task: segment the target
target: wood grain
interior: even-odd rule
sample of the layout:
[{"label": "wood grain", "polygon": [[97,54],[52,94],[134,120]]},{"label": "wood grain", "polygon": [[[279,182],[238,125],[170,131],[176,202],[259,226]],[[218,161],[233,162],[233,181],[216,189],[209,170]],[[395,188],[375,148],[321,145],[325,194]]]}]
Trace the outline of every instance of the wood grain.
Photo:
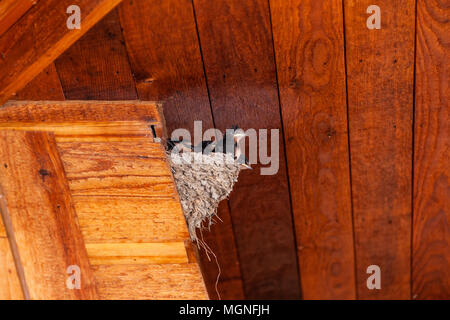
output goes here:
[{"label": "wood grain", "polygon": [[134,81],[131,72],[122,36],[119,19],[116,10],[113,10],[56,60],[55,63],[59,74],[66,98],[72,100],[132,100],[137,98]]},{"label": "wood grain", "polygon": [[[61,146],[61,156],[67,175],[71,191],[74,196],[142,196],[163,199],[176,199],[177,196],[173,181],[162,146],[157,143],[141,143],[141,146],[146,146],[150,154],[155,153],[159,151],[158,157],[150,157],[145,154],[146,149],[142,149],[143,156],[129,156],[126,152],[120,153],[110,147],[115,145],[111,142],[102,144],[97,143],[89,150],[88,143],[84,144],[85,153],[81,153],[82,148],[73,153],[67,144]],[[129,142],[130,146],[135,142]],[[126,144],[122,143],[122,147]]]},{"label": "wood grain", "polygon": [[0,0],[0,37],[4,33],[24,14],[34,5],[36,4],[38,0]]},{"label": "wood grain", "polygon": [[[178,128],[187,128],[193,136],[194,120],[202,121],[203,130],[214,127],[201,57],[200,46],[198,41],[192,3],[188,0],[144,0],[142,1],[125,1],[118,7],[125,41],[133,73],[136,79],[138,96],[143,100],[163,100],[166,125],[169,133]],[[223,221],[216,224],[211,232],[205,231],[203,235],[204,240],[219,259],[222,271],[218,287],[222,299],[242,299],[243,291],[241,276],[229,209],[228,202],[224,200],[219,206],[219,216]],[[215,261],[211,262],[204,250],[200,250],[200,256],[203,273],[210,297],[217,297],[215,286],[218,271]]]},{"label": "wood grain", "polygon": [[449,160],[450,154],[449,142],[450,132],[449,128],[450,72],[449,62],[450,56],[450,25],[449,21],[450,9],[448,3],[436,1],[428,1],[418,0],[417,5],[417,39],[415,120],[414,133],[415,139],[414,168],[413,261],[412,282],[413,299],[450,299],[450,185],[449,181],[450,171]]},{"label": "wood grain", "polygon": [[5,33],[0,38],[0,50],[1,54],[0,65],[0,105],[7,101],[9,97],[21,89],[51,63],[71,45],[118,4],[122,0],[84,0],[78,1],[77,5],[82,8],[83,16],[81,29],[69,30],[66,25],[67,15],[66,10],[74,2],[70,0],[48,0],[40,1],[21,18],[19,22],[15,24]]},{"label": "wood grain", "polygon": [[[97,299],[97,294],[94,280],[90,267],[83,239],[80,231],[67,182],[64,175],[64,169],[58,154],[55,141],[53,135],[41,132],[24,132],[0,130],[0,157],[3,163],[0,169],[0,180],[8,208],[8,214],[15,237],[28,290],[31,299]],[[82,278],[80,290],[71,290],[66,287],[66,280],[68,276],[66,269],[71,265],[76,265],[80,267]]]},{"label": "wood grain", "polygon": [[150,130],[145,122],[133,121],[121,121],[119,122],[60,122],[54,123],[46,122],[0,122],[0,128],[5,129],[23,131],[38,131],[54,133],[57,141],[75,142],[84,141],[90,141],[94,142],[99,141],[145,140],[153,138]]},{"label": "wood grain", "polygon": [[201,120],[205,129],[213,127],[210,108],[193,13],[192,5],[190,0],[144,0],[142,1],[125,1],[118,7],[121,23],[133,73],[135,77],[137,90],[140,99],[149,100],[164,101],[164,111],[167,128],[169,133],[178,128],[186,128],[193,133],[194,120]]},{"label": "wood grain", "polygon": [[92,265],[138,264],[144,264],[148,265],[153,264],[160,264],[189,263],[184,241],[179,242],[149,243],[96,243],[86,244],[86,248]]},{"label": "wood grain", "polygon": [[197,264],[167,264],[163,265],[105,265],[93,266],[94,271],[101,299],[122,300],[132,297],[136,299],[149,300],[184,299],[207,299],[207,295],[203,283]]},{"label": "wood grain", "polygon": [[181,209],[178,201],[174,199],[154,199],[146,197],[136,197],[120,196],[110,197],[74,196],[74,201],[82,232],[86,243],[131,242],[152,242],[187,239],[189,238],[187,231],[186,224],[182,216]]},{"label": "wood grain", "polygon": [[355,290],[354,259],[349,171],[345,76],[342,1],[327,1],[275,0],[270,2],[278,76],[287,154],[294,218],[296,228],[300,275],[304,299],[355,299]]},{"label": "wood grain", "polygon": [[[23,295],[22,290],[17,273],[13,257],[11,251],[8,239],[0,236],[0,300],[23,300]],[[0,225],[2,224],[0,220]]]},{"label": "wood grain", "polygon": [[14,99],[19,100],[29,100],[33,101],[46,100],[51,100],[60,101],[65,100],[60,81],[54,63],[52,63],[39,74],[14,96]]},{"label": "wood grain", "polygon": [[66,101],[62,102],[50,101],[10,101],[0,108],[0,121],[5,122],[73,122],[99,122],[122,121],[146,121],[149,125],[153,124],[157,126],[162,122],[158,109],[160,106],[158,103],[147,101]]},{"label": "wood grain", "polygon": [[[381,8],[381,29],[369,30],[366,25],[366,8],[374,2],[367,0],[361,1],[345,0],[345,22],[348,82],[348,92],[352,185],[356,255],[357,293],[359,299],[410,299],[411,225],[411,188],[413,90],[415,4],[414,0],[389,1],[385,0],[378,1],[377,5]],[[381,290],[368,290],[366,283],[369,276],[366,272],[369,265],[378,265],[381,269]]]},{"label": "wood grain", "polygon": [[217,211],[218,218],[210,228],[201,231],[200,237],[210,248],[214,254],[207,253],[202,249],[194,248],[196,254],[201,262],[200,266],[210,299],[235,300],[243,300],[245,297],[237,252],[235,239],[232,228],[232,224],[229,212],[228,201],[222,201]]},{"label": "wood grain", "polygon": [[[211,102],[216,126],[222,131],[235,125],[245,129],[252,128],[281,129],[280,112],[277,93],[276,77],[268,2],[264,0],[252,1],[221,1],[195,0],[194,4]],[[279,172],[272,176],[260,176],[260,166],[255,166],[253,170],[243,171],[230,197],[231,214],[235,233],[246,298],[253,299],[266,299],[300,298],[300,290],[295,247],[283,142],[280,136],[279,147]]]},{"label": "wood grain", "polygon": [[2,221],[0,219],[0,238],[6,238],[7,236],[5,228]]}]

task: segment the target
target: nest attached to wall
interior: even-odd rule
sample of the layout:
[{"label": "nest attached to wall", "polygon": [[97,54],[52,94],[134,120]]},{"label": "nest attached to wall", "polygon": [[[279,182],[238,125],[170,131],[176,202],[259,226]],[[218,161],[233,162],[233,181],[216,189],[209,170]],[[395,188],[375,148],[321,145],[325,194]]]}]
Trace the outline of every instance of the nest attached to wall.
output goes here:
[{"label": "nest attached to wall", "polygon": [[184,213],[188,226],[191,239],[201,244],[201,240],[198,238],[197,231],[199,229],[209,228],[217,214],[217,209],[219,202],[227,198],[232,190],[233,186],[237,181],[241,167],[231,154],[217,153],[204,154],[193,152],[187,152],[185,153],[170,153],[168,158],[170,163]]}]

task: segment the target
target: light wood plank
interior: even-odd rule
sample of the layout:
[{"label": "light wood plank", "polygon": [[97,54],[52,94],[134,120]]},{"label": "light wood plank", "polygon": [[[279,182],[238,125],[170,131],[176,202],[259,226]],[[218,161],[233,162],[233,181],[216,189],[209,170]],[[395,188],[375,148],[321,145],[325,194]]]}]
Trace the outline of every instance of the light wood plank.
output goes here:
[{"label": "light wood plank", "polygon": [[6,230],[0,217],[0,238],[5,238],[7,237]]},{"label": "light wood plank", "polygon": [[447,2],[437,1],[417,0],[417,45],[416,68],[416,96],[414,134],[415,135],[414,172],[413,254],[412,291],[414,299],[450,299],[450,141],[450,108],[449,104],[450,98],[450,7]]},{"label": "light wood plank", "polygon": [[189,263],[184,241],[179,242],[149,243],[89,243],[85,245],[92,265],[138,264],[168,264]]},{"label": "light wood plank", "polygon": [[162,122],[159,110],[162,107],[160,103],[148,101],[136,101],[132,100],[128,101],[74,101],[10,101],[0,108],[0,122],[79,122],[83,121],[96,122],[121,121],[144,121],[150,124],[158,124]]},{"label": "light wood plank", "polygon": [[57,123],[45,122],[0,122],[0,129],[5,129],[21,131],[33,131],[50,132],[54,134],[57,142],[84,141],[113,141],[153,139],[151,130],[146,123],[135,121],[124,121],[120,122],[61,122]]},{"label": "light wood plank", "polygon": [[[93,144],[89,150],[89,143],[82,144],[78,143],[73,145],[63,144],[60,150],[73,195],[127,195],[169,198],[176,198],[176,192],[173,186],[173,180],[168,165],[163,148],[159,143],[141,143],[142,148],[141,155],[128,154],[124,148],[126,143],[119,143],[119,148],[113,148],[116,143]],[[136,147],[133,142],[128,143],[133,152]],[[80,149],[72,149],[76,145],[85,145]],[[149,156],[145,155],[147,149]]]},{"label": "light wood plank", "polygon": [[173,240],[188,239],[189,237],[184,219],[179,202],[174,199],[155,199],[139,197],[132,197],[122,196],[108,197],[74,196],[74,202],[83,235],[86,243],[129,242],[153,242]]},{"label": "light wood plank", "polygon": [[69,6],[74,4],[72,0],[41,0],[5,33],[0,38],[0,51],[2,55],[0,62],[0,105],[7,101],[11,95],[16,93],[43,70],[118,4],[122,0],[81,0],[76,3],[82,11],[82,24],[81,29],[69,30],[65,24],[69,16],[66,11]]},{"label": "light wood plank", "polygon": [[34,5],[36,4],[38,0],[0,0],[0,37],[4,33],[24,14]]},{"label": "light wood plank", "polygon": [[294,219],[296,230],[300,277],[304,299],[355,299],[355,283],[353,239],[348,148],[343,26],[342,0],[270,0],[279,86],[286,144]]},{"label": "light wood plank", "polygon": [[154,300],[175,299],[207,299],[207,295],[198,266],[194,263],[188,264],[143,265],[101,265],[92,267],[94,271],[101,299],[111,299],[115,300],[130,299]]},{"label": "light wood plank", "polygon": [[[97,294],[94,280],[90,267],[87,254],[77,220],[68,185],[64,173],[64,169],[56,148],[56,144],[52,134],[40,132],[24,132],[0,130],[0,158],[4,164],[0,168],[0,185],[2,186],[7,205],[7,215],[14,233],[24,277],[27,287],[26,297],[33,299],[97,299]],[[72,265],[78,265],[81,271],[81,290],[71,290],[66,287],[67,274],[66,269]]]},{"label": "light wood plank", "polygon": [[29,100],[33,101],[48,100],[62,101],[66,99],[65,98],[61,85],[58,74],[55,67],[54,62],[46,68],[23,88],[17,94],[14,98],[16,100]]}]

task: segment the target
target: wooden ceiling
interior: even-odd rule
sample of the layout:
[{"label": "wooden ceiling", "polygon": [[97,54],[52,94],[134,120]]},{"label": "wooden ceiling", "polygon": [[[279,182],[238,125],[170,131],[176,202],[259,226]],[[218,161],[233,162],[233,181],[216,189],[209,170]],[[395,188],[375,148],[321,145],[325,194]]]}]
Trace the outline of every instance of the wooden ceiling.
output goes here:
[{"label": "wooden ceiling", "polygon": [[[394,299],[450,298],[450,244],[448,194],[448,105],[449,9],[440,2],[422,0],[378,1],[383,17],[381,30],[368,30],[365,25],[366,9],[373,2],[349,0],[125,0],[113,9],[120,1],[77,1],[86,13],[86,28],[72,33],[65,29],[65,8],[74,1],[41,0],[0,37],[0,102],[10,98],[22,100],[144,100],[163,101],[168,133],[177,128],[193,129],[193,120],[203,120],[203,128],[216,127],[223,130],[236,124],[243,128],[280,128],[280,170],[275,176],[260,176],[258,168],[243,173],[231,197],[218,208],[223,221],[204,233],[205,239],[217,255],[222,272],[219,285],[222,298]],[[215,298],[216,264],[202,255],[202,268],[210,296]],[[367,290],[367,266],[380,265],[383,290]],[[32,23],[37,17],[52,15],[39,26]]]}]

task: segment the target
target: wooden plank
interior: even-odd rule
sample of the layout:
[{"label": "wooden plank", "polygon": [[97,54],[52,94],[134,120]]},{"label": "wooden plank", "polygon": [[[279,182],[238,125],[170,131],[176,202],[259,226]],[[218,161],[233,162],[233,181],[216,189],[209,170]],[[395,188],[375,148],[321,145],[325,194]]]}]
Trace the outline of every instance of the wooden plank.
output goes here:
[{"label": "wooden plank", "polygon": [[195,252],[201,262],[200,266],[210,299],[237,300],[245,300],[244,291],[237,252],[235,239],[232,228],[231,218],[229,212],[228,201],[222,201],[218,208],[217,213],[219,218],[210,228],[202,231],[201,236],[202,240],[208,245],[214,254],[207,254],[205,250],[194,247]]},{"label": "wooden plank", "polygon": [[0,220],[0,238],[6,238],[7,236],[5,228],[3,224],[2,220]]},{"label": "wooden plank", "polygon": [[0,105],[7,101],[9,97],[21,89],[59,56],[95,24],[117,5],[122,0],[81,0],[77,2],[82,12],[82,29],[67,29],[66,22],[69,16],[66,12],[67,8],[74,3],[70,0],[47,0],[41,1],[31,9],[14,25],[4,34],[0,38],[0,50],[2,58],[0,62]]},{"label": "wooden plank", "polygon": [[186,299],[190,300],[207,299],[207,295],[203,283],[197,264],[191,263],[189,264],[140,265],[105,265],[93,266],[94,273],[97,281],[100,298],[104,299],[119,300],[132,298],[146,300]]},{"label": "wooden plank", "polygon": [[103,19],[55,61],[56,65],[67,100],[128,100],[137,99],[133,77],[130,68],[122,36],[119,19],[116,10],[114,10]]},{"label": "wooden plank", "polygon": [[297,240],[300,275],[304,299],[355,299],[354,255],[349,170],[344,50],[342,1],[294,0],[272,0],[270,4],[271,8],[279,87],[284,127],[293,209]]},{"label": "wooden plank", "polygon": [[53,100],[60,101],[65,100],[60,81],[54,63],[52,63],[39,74],[14,96],[14,99],[19,100],[29,100],[33,101],[46,100]]},{"label": "wooden plank", "polygon": [[[194,120],[200,120],[204,130],[214,127],[201,57],[192,4],[190,0],[153,0],[133,1],[125,1],[118,7],[125,41],[133,73],[137,82],[137,91],[140,98],[144,100],[163,100],[166,125],[169,133],[178,128],[186,128],[193,134]],[[204,240],[218,258],[222,269],[218,287],[222,299],[242,299],[244,295],[237,253],[231,221],[228,202],[224,200],[219,206],[219,216],[224,221],[216,224],[211,232],[203,232]],[[204,250],[199,253],[203,273],[210,297],[217,297],[215,287],[218,270],[215,262],[210,261]]]},{"label": "wooden plank", "polygon": [[161,105],[154,102],[142,101],[66,101],[62,102],[50,101],[10,101],[0,108],[0,122],[80,122],[84,121],[93,122],[128,121],[145,121],[149,124],[159,125],[162,121],[159,112]]},{"label": "wooden plank", "polygon": [[151,242],[186,239],[189,238],[185,222],[183,218],[179,202],[174,199],[154,199],[146,197],[110,197],[74,196],[74,202],[82,232],[86,243],[129,242]]},{"label": "wooden plank", "polygon": [[142,1],[125,1],[118,7],[120,19],[133,73],[136,80],[136,89],[141,100],[151,100],[164,101],[164,112],[167,126],[169,133],[178,128],[186,128],[193,133],[194,120],[202,120],[204,128],[211,128],[213,124],[204,75],[191,0],[144,0]]},{"label": "wooden plank", "polygon": [[0,37],[4,33],[18,20],[34,5],[37,3],[37,0],[2,0],[0,3]]},{"label": "wooden plank", "polygon": [[[77,144],[65,144],[60,147],[62,160],[66,171],[71,191],[74,196],[84,196],[88,195],[95,196],[144,196],[152,198],[176,199],[177,195],[174,185],[172,176],[167,163],[162,146],[158,143],[140,143],[149,148],[159,150],[158,157],[139,156],[131,157],[124,153],[120,154],[112,148],[115,143],[101,144],[92,144],[93,148],[88,151],[88,143],[84,144],[85,153],[80,153],[81,149],[72,153],[70,145],[81,145]],[[142,149],[143,154],[147,149]],[[129,142],[130,146],[135,142]]]},{"label": "wooden plank", "polygon": [[144,264],[148,265],[153,264],[168,264],[189,263],[184,241],[178,242],[150,243],[96,243],[86,244],[86,248],[88,253],[91,264],[94,265],[138,264]]},{"label": "wooden plank", "polygon": [[68,142],[73,141],[112,141],[131,140],[136,139],[141,140],[146,139],[152,139],[151,135],[151,131],[145,123],[137,121],[123,121],[119,122],[63,122],[59,123],[31,122],[0,122],[0,128],[5,129],[21,131],[38,131],[55,133],[56,141],[64,141]]},{"label": "wooden plank", "polygon": [[449,160],[450,156],[449,140],[450,132],[449,128],[450,72],[449,62],[450,58],[450,25],[449,21],[450,7],[442,2],[418,0],[417,5],[417,42],[415,120],[414,133],[415,139],[414,168],[413,261],[412,282],[413,299],[450,299],[450,192],[449,181],[450,171]]},{"label": "wooden plank", "polygon": [[[277,91],[276,78],[268,1],[262,0],[248,2],[239,0],[223,1],[195,0],[194,4],[207,79],[215,122],[217,127],[222,131],[237,124],[244,129],[281,129],[280,112]],[[300,298],[300,290],[295,247],[283,142],[280,134],[279,149],[280,153],[278,174],[271,176],[260,176],[259,166],[255,166],[253,170],[242,172],[230,198],[230,205],[246,296],[250,299],[266,299]]]},{"label": "wooden plank", "polygon": [[[41,132],[21,132],[0,130],[0,157],[6,165],[0,166],[0,180],[8,208],[7,215],[14,233],[20,257],[20,262],[23,267],[28,294],[30,299],[97,299],[97,294],[94,280],[90,267],[86,251],[73,206],[68,185],[64,175],[64,169],[58,154],[53,135]],[[66,281],[68,277],[66,270],[70,265],[77,265],[81,272],[81,290],[71,290],[66,287]]]},{"label": "wooden plank", "polygon": [[[413,84],[415,5],[415,0],[403,0],[395,1],[381,0],[376,3],[381,8],[381,29],[368,30],[365,22],[369,16],[365,11],[374,2],[367,0],[345,0],[345,21],[347,64],[352,187],[356,249],[357,295],[361,299],[410,299],[411,203],[411,189]],[[369,276],[366,272],[369,265],[378,265],[381,270],[381,290],[368,290],[366,283]]]},{"label": "wooden plank", "polygon": [[[23,295],[22,290],[16,270],[8,239],[5,237],[0,237],[0,300],[23,300]],[[0,225],[2,225],[1,220]]]}]

